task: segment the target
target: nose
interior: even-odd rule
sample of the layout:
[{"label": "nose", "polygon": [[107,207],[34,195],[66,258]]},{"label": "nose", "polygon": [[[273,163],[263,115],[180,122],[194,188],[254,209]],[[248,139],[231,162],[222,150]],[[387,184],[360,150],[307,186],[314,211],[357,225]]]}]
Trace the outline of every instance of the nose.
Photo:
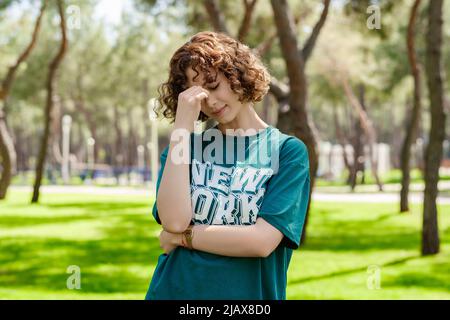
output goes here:
[{"label": "nose", "polygon": [[213,94],[210,93],[207,99],[207,103],[208,107],[213,108],[216,106],[217,102],[217,101],[213,95]]}]

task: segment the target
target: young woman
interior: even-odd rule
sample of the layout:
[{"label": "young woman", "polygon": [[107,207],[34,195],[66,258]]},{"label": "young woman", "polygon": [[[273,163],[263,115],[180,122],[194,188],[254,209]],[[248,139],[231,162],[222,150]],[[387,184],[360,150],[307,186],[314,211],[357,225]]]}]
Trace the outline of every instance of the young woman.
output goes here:
[{"label": "young woman", "polygon": [[[174,122],[170,145],[161,153],[161,168],[157,184],[157,199],[153,208],[153,216],[163,228],[159,238],[164,253],[160,255],[145,299],[286,299],[287,272],[293,249],[298,249],[308,200],[310,179],[307,149],[301,140],[283,133],[263,121],[254,110],[254,103],[262,100],[268,89],[270,77],[264,66],[248,47],[223,34],[201,31],[176,51],[171,60],[169,80],[160,87],[160,107],[157,111]],[[219,124],[198,134],[195,122],[213,118]]]}]

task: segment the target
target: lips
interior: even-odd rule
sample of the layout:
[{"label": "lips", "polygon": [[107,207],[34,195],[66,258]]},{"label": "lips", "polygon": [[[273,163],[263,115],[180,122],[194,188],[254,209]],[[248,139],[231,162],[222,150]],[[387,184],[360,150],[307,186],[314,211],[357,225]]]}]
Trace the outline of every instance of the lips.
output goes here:
[{"label": "lips", "polygon": [[214,112],[211,113],[214,115],[218,115],[222,114],[225,109],[226,109],[227,105],[225,105],[225,106],[221,108]]}]

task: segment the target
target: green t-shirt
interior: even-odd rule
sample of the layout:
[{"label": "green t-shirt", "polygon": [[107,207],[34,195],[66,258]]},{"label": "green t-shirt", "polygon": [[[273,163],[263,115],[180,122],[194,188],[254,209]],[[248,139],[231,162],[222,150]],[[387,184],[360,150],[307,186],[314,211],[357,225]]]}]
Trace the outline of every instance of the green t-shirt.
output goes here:
[{"label": "green t-shirt", "polygon": [[[270,126],[254,135],[240,136],[225,135],[214,127],[199,134],[191,134],[190,177],[193,214],[191,224],[240,225],[254,224],[259,216],[282,232],[284,236],[279,246],[267,258],[247,257],[231,257],[178,247],[168,254],[160,254],[146,297],[151,300],[215,299],[222,300],[242,299],[263,300],[286,300],[287,272],[293,250],[299,247],[309,195],[310,182],[308,154],[305,144],[298,138],[281,133],[278,129]],[[157,184],[158,190],[168,151],[168,147],[161,153],[161,167]],[[153,216],[160,224],[156,202],[153,208]]]}]

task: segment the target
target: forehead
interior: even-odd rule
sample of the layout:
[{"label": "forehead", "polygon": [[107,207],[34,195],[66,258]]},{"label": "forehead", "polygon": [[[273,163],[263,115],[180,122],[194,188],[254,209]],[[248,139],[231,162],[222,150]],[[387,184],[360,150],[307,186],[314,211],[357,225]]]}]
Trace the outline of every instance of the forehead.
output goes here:
[{"label": "forehead", "polygon": [[[189,66],[186,70],[187,82],[188,86],[195,85],[202,85],[204,82],[205,81],[204,76],[202,71],[197,69],[197,71],[195,71]],[[213,76],[215,73],[216,72],[212,69],[209,69],[209,73],[210,71]],[[217,75],[217,79],[218,79],[220,75],[218,73]]]}]

